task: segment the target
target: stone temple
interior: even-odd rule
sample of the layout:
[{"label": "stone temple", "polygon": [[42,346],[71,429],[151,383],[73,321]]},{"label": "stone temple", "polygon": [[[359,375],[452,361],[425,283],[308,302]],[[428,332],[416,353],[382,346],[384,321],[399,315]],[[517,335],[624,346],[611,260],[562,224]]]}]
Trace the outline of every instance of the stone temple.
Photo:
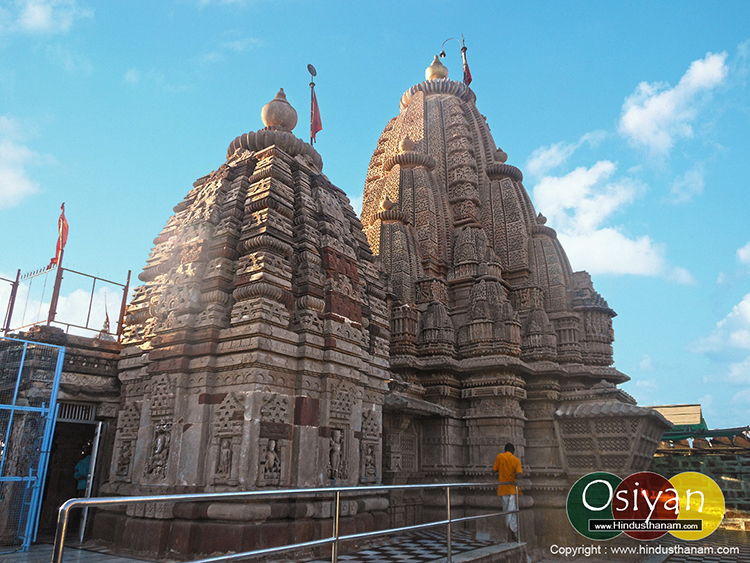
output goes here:
[{"label": "stone temple", "polygon": [[[612,367],[613,311],[594,288],[587,272],[573,272],[554,230],[533,207],[518,168],[506,163],[507,155],[498,148],[468,86],[449,79],[437,56],[422,82],[407,90],[379,139],[367,172],[361,221],[344,194],[323,175],[321,155],[292,133],[298,117],[282,92],[262,110],[264,129],[239,136],[230,143],[225,164],[196,181],[156,239],[128,312],[119,372],[123,392],[109,479],[103,494],[126,495],[354,485],[490,481],[493,459],[507,441],[515,444],[525,472],[523,524],[526,541],[550,541],[570,533],[563,506],[571,482],[594,469],[625,475],[648,467],[668,422],[616,387],[629,378]],[[330,502],[274,503],[223,503],[135,506],[125,513],[99,512],[93,532],[97,537],[138,550],[177,555],[246,550],[284,542],[311,540],[330,533]],[[346,498],[342,533],[406,525],[442,518],[445,496],[414,491]],[[482,489],[454,500],[454,515],[472,514],[500,505],[492,489]]]}]

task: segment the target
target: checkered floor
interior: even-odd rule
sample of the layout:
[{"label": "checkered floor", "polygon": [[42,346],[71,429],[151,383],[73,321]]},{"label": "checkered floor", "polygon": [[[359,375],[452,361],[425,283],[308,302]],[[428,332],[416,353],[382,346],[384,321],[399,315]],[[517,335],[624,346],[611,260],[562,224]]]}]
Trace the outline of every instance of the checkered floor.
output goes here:
[{"label": "checkered floor", "polygon": [[[355,553],[339,555],[338,561],[345,563],[428,563],[447,556],[447,545],[445,532],[435,531],[421,531],[401,536],[397,541],[382,545],[361,550]],[[452,540],[451,547],[454,555],[498,544],[496,541],[472,539],[472,532],[462,531],[454,531],[451,536]],[[326,561],[319,559],[309,563],[327,563]]]}]

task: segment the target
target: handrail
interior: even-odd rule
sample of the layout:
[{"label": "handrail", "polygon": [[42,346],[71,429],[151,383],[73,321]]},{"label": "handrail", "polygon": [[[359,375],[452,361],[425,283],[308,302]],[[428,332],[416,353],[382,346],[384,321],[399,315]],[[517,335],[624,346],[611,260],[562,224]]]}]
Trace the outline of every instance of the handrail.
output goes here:
[{"label": "handrail", "polygon": [[[516,487],[516,509],[486,514],[453,518],[451,514],[450,489],[497,486],[498,483],[479,483],[420,484],[404,485],[376,485],[349,487],[327,487],[292,489],[247,491],[216,493],[202,493],[167,495],[150,495],[123,497],[73,498],[63,503],[58,510],[58,518],[53,550],[52,563],[62,563],[65,538],[71,509],[94,507],[161,502],[176,502],[228,500],[236,500],[261,497],[328,495],[334,495],[333,526],[333,536],[312,541],[214,557],[192,561],[191,563],[210,563],[243,559],[248,557],[272,554],[297,549],[331,544],[331,562],[338,563],[340,541],[368,538],[446,525],[447,529],[447,563],[452,563],[451,524],[457,522],[463,522],[520,512],[518,501],[518,487]],[[446,489],[446,519],[428,523],[340,536],[339,529],[341,493],[358,494],[372,492],[401,490],[404,489]],[[520,525],[517,540],[520,544]],[[510,482],[498,484],[516,484]]]}]

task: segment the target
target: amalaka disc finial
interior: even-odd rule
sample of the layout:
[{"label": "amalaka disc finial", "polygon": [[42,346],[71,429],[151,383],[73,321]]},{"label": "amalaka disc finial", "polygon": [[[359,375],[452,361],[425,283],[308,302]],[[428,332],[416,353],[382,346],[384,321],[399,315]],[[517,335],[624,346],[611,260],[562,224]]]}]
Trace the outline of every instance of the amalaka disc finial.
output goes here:
[{"label": "amalaka disc finial", "polygon": [[448,78],[448,70],[440,61],[438,56],[436,55],[431,65],[427,68],[425,72],[426,80],[443,79]]},{"label": "amalaka disc finial", "polygon": [[414,150],[416,145],[414,141],[408,135],[400,141],[399,146],[401,153],[412,151]]},{"label": "amalaka disc finial", "polygon": [[283,88],[281,88],[275,98],[264,106],[262,110],[261,117],[264,124],[267,128],[273,129],[290,131],[296,126],[297,120],[297,113],[287,100]]}]

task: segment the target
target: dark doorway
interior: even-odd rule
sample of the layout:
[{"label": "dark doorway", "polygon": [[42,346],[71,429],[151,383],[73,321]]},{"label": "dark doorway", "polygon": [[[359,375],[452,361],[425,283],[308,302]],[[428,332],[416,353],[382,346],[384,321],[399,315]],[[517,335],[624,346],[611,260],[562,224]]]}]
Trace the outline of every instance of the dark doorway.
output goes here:
[{"label": "dark doorway", "polygon": [[[78,482],[75,476],[76,465],[86,456],[92,454],[92,445],[95,435],[96,425],[89,423],[66,422],[58,421],[56,425],[52,444],[45,489],[40,515],[39,528],[39,537],[54,535],[56,524],[58,508],[62,503],[71,498],[83,496],[84,491],[78,489]],[[80,515],[72,514],[71,529],[77,531]]]}]

